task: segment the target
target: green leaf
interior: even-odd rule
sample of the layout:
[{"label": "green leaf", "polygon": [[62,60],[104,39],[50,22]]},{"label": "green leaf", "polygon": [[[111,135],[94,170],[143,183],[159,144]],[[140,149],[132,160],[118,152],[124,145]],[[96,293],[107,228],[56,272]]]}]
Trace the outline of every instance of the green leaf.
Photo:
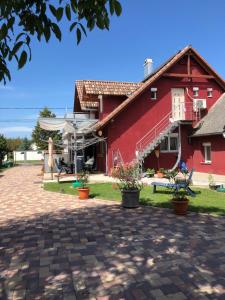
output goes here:
[{"label": "green leaf", "polygon": [[105,27],[104,20],[100,17],[98,17],[97,20],[96,24],[100,29],[104,29]]},{"label": "green leaf", "polygon": [[51,12],[52,12],[53,16],[57,18],[57,12],[56,8],[52,5],[50,3],[49,7]]},{"label": "green leaf", "polygon": [[95,26],[95,22],[94,17],[93,19],[89,19],[87,23],[87,27],[88,27],[90,31],[93,30],[94,26]]},{"label": "green leaf", "polygon": [[77,12],[77,2],[78,1],[74,0],[69,1],[71,2],[71,7],[74,13],[76,14]]},{"label": "green leaf", "polygon": [[24,32],[20,33],[16,38],[16,42],[17,41],[19,40],[21,36],[25,35],[25,33]]},{"label": "green leaf", "polygon": [[110,0],[109,3],[110,11],[111,15],[113,15],[115,10],[114,4],[114,0]]},{"label": "green leaf", "polygon": [[1,28],[0,31],[0,40],[2,40],[7,36],[8,30],[8,29],[5,23],[4,23]]},{"label": "green leaf", "polygon": [[26,51],[23,50],[19,59],[18,66],[19,70],[20,69],[26,64],[27,59],[27,55]]},{"label": "green leaf", "polygon": [[64,8],[60,7],[56,10],[56,17],[58,22],[62,19],[63,13],[63,9]]},{"label": "green leaf", "polygon": [[8,29],[12,28],[13,25],[15,21],[15,17],[11,17],[8,21],[7,28],[8,26]]},{"label": "green leaf", "polygon": [[70,27],[70,33],[78,23],[79,22],[73,22]]},{"label": "green leaf", "polygon": [[80,43],[81,39],[81,31],[78,27],[76,31],[77,39],[77,45]]},{"label": "green leaf", "polygon": [[120,16],[122,12],[122,7],[120,3],[119,2],[115,0],[115,11],[117,16]]},{"label": "green leaf", "polygon": [[56,37],[60,42],[61,40],[61,32],[57,24],[53,23],[52,23],[51,27],[52,25],[52,30],[54,33]]},{"label": "green leaf", "polygon": [[71,13],[70,6],[67,4],[65,8],[66,16],[69,21],[71,20]]},{"label": "green leaf", "polygon": [[51,34],[50,28],[47,26],[44,28],[44,35],[47,43],[49,41]]},{"label": "green leaf", "polygon": [[84,26],[80,23],[79,24],[82,30],[85,35],[86,37],[87,35],[87,34]]},{"label": "green leaf", "polygon": [[23,44],[25,42],[19,41],[21,42],[16,43],[13,48],[10,54],[9,60],[11,60],[14,55],[15,57],[15,55]]}]

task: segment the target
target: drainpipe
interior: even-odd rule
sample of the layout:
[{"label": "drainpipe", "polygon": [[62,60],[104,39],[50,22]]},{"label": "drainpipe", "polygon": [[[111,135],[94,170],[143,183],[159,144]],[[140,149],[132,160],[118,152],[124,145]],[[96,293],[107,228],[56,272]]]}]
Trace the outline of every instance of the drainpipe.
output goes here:
[{"label": "drainpipe", "polygon": [[103,111],[103,95],[99,95],[98,97],[100,106],[99,109],[100,107],[99,112],[102,113]]},{"label": "drainpipe", "polygon": [[108,177],[108,147],[106,139],[105,142],[105,153],[106,157],[105,158],[106,170],[106,174]]},{"label": "drainpipe", "polygon": [[178,153],[177,159],[172,169],[170,170],[172,171],[176,169],[180,161],[181,157],[181,152],[182,148],[181,145],[182,147],[181,142],[181,127],[179,122],[178,133],[179,131],[179,136],[178,140],[179,144]]}]

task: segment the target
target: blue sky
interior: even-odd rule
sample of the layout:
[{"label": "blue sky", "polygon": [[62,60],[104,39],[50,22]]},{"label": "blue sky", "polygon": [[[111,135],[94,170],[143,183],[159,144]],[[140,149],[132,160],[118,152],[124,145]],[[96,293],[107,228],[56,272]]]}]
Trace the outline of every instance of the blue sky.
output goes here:
[{"label": "blue sky", "polygon": [[[143,62],[146,57],[153,58],[155,67],[182,48],[190,43],[225,79],[225,0],[191,0],[187,1],[177,0],[152,0],[128,1],[122,0],[123,12],[121,17],[112,17],[110,31],[95,30],[88,34],[88,38],[83,38],[80,45],[76,45],[75,36],[69,32],[67,24],[62,24],[63,38],[61,44],[53,38],[48,44],[32,41],[32,61],[19,72],[14,65],[10,65],[13,80],[5,86],[0,86],[0,107],[68,107],[73,108],[74,82],[78,79],[94,79],[128,81],[139,81],[143,79]],[[0,110],[0,132],[9,137],[24,136],[30,137],[39,110]],[[54,111],[60,115],[64,114],[65,110]]]}]

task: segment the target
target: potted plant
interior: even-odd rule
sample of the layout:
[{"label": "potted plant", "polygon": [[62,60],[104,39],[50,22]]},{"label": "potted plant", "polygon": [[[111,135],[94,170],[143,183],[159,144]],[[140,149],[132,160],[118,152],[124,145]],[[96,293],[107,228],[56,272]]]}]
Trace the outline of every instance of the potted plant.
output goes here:
[{"label": "potted plant", "polygon": [[138,164],[134,163],[129,163],[131,164],[126,164],[117,166],[117,168],[112,169],[112,177],[113,177],[120,180],[119,181],[118,185],[122,195],[122,206],[126,208],[135,208],[139,206],[139,202],[140,190],[142,189],[143,185],[140,181],[141,178],[139,170]]},{"label": "potted plant", "polygon": [[154,177],[155,173],[155,169],[154,168],[150,169],[152,168],[148,168],[146,171],[146,173],[147,177],[151,177],[149,178]]},{"label": "potted plant", "polygon": [[178,190],[180,191],[174,191],[172,201],[173,206],[175,214],[180,215],[185,215],[187,214],[189,199],[188,200],[186,191],[182,191]]},{"label": "potted plant", "polygon": [[169,179],[170,182],[175,182],[175,179],[178,174],[178,170],[174,169],[176,170],[165,170],[164,173],[164,177],[168,179]]},{"label": "potted plant", "polygon": [[78,192],[79,198],[80,199],[84,200],[89,198],[89,187],[87,186],[89,174],[85,171],[82,171],[82,172],[78,174],[77,178],[80,184],[80,187],[77,188]]},{"label": "potted plant", "polygon": [[160,168],[157,172],[157,176],[160,178],[163,178],[164,177],[165,169],[164,168]]}]

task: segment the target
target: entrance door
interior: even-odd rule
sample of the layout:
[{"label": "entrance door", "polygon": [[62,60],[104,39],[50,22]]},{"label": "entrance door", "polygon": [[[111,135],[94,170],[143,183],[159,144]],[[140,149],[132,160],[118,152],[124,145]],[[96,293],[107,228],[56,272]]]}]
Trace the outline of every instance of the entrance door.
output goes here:
[{"label": "entrance door", "polygon": [[181,120],[185,120],[185,104],[184,89],[182,88],[172,88],[171,92],[172,94],[172,113],[173,119],[174,121]]}]

